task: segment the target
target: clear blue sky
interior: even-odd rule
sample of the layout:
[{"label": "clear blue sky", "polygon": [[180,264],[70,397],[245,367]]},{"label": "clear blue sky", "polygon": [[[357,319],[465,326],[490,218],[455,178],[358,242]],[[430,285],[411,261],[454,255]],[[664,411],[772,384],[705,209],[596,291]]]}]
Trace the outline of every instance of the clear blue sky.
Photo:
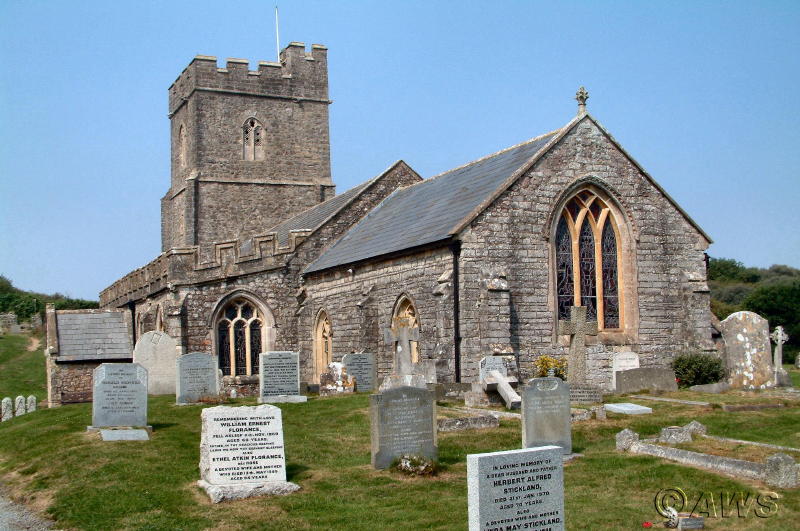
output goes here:
[{"label": "clear blue sky", "polygon": [[[800,100],[800,1],[577,2],[455,1],[389,2],[280,2],[282,47],[292,40],[329,46],[333,177],[340,192],[381,172],[399,158],[427,177],[566,124],[576,111],[574,92],[582,84],[590,91],[588,109],[715,240],[710,255],[734,258],[754,267],[780,263],[800,267]],[[274,2],[186,2],[32,1],[0,0],[0,272],[22,288],[92,299],[111,282],[156,257],[160,251],[159,200],[169,187],[167,88],[196,53],[258,61],[275,57]]]}]

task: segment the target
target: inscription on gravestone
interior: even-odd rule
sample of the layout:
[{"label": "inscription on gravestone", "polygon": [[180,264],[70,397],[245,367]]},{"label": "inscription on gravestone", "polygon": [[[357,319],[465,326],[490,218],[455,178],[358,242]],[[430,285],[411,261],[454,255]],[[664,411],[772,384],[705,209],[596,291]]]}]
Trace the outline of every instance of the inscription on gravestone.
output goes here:
[{"label": "inscription on gravestone", "polygon": [[176,361],[176,403],[181,404],[196,403],[204,397],[214,396],[218,395],[219,389],[217,363],[213,356],[200,352],[194,352],[179,357]]},{"label": "inscription on gravestone", "polygon": [[535,378],[529,381],[522,389],[522,447],[527,448],[549,445],[553,445],[561,447],[564,454],[572,453],[571,436],[570,385],[558,378],[552,378]]},{"label": "inscription on gravestone", "polygon": [[640,360],[638,354],[633,352],[620,352],[613,355],[612,366],[612,390],[616,390],[616,381],[617,373],[623,371],[631,369],[635,369],[640,367]]},{"label": "inscription on gravestone", "polygon": [[492,370],[497,370],[503,377],[508,375],[504,359],[502,356],[487,356],[480,360],[479,366],[480,382],[485,381]]},{"label": "inscription on gravestone", "polygon": [[356,382],[356,391],[359,392],[371,391],[375,389],[377,379],[375,359],[374,355],[370,353],[350,353],[343,356],[343,362],[347,370],[347,374],[355,378]]},{"label": "inscription on gravestone", "polygon": [[147,426],[147,370],[136,363],[103,363],[93,371],[93,398],[92,421],[94,427],[137,426]]},{"label": "inscription on gravestone", "polygon": [[372,464],[376,469],[384,469],[390,466],[393,460],[402,455],[414,455],[423,456],[433,460],[437,459],[437,450],[436,409],[433,391],[417,387],[403,386],[390,389],[370,397]]},{"label": "inscription on gravestone", "polygon": [[467,466],[469,531],[520,530],[565,530],[563,476],[563,465],[560,447],[544,446],[536,448],[467,455]]},{"label": "inscription on gravestone", "polygon": [[299,394],[299,357],[297,352],[270,352],[265,354],[261,354],[261,396],[282,395],[294,395]]}]

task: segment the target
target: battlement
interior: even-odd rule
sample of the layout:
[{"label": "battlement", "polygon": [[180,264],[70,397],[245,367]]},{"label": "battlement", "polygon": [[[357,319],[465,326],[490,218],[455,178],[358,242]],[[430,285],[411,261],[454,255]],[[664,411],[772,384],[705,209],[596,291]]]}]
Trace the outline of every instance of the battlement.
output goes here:
[{"label": "battlement", "polygon": [[287,246],[280,246],[277,234],[272,232],[245,240],[235,240],[216,242],[211,245],[172,249],[163,253],[146,265],[131,272],[100,292],[100,307],[105,308],[121,307],[131,301],[139,300],[165,289],[175,289],[182,285],[189,285],[279,268],[283,266],[299,244],[310,234],[312,230],[296,230],[289,233]]},{"label": "battlement", "polygon": [[219,67],[216,56],[197,55],[183,71],[169,89],[169,116],[174,115],[190,96],[197,90],[216,92],[232,93],[292,100],[296,102],[305,101],[315,101],[328,104],[327,47],[314,43],[308,52],[303,42],[292,42],[280,52],[280,62],[258,61],[256,70],[250,70],[250,60],[235,58],[228,58],[224,67]]}]

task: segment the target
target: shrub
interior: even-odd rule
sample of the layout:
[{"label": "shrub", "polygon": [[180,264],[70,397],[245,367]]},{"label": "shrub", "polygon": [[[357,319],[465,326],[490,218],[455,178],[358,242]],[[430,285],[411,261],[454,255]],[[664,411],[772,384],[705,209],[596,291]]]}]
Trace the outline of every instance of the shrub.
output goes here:
[{"label": "shrub", "polygon": [[717,382],[723,379],[725,375],[722,360],[710,354],[684,354],[676,357],[672,363],[672,367],[675,372],[679,386],[684,387],[713,383]]},{"label": "shrub", "polygon": [[534,367],[535,377],[546,377],[550,368],[554,369],[555,375],[563,380],[566,380],[567,368],[567,361],[564,359],[557,359],[546,355],[538,357],[534,362]]}]

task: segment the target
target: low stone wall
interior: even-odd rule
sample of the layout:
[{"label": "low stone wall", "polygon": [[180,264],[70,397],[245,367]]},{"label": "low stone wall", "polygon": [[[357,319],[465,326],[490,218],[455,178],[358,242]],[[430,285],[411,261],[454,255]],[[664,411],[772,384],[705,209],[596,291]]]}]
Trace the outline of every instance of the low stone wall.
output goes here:
[{"label": "low stone wall", "polygon": [[92,402],[92,386],[93,370],[101,364],[97,362],[71,363],[57,363],[48,356],[46,362],[48,397],[48,407],[57,407],[63,404],[87,402]]}]

